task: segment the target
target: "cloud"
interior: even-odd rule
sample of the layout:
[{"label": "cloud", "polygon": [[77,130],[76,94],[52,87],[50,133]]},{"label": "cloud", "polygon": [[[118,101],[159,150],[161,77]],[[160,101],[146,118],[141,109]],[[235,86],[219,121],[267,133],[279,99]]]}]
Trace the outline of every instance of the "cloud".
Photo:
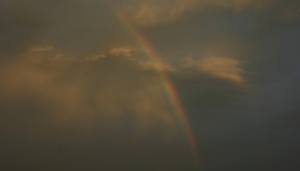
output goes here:
[{"label": "cloud", "polygon": [[196,70],[210,74],[213,76],[233,81],[238,83],[242,83],[246,81],[245,80],[242,75],[242,74],[246,73],[245,72],[241,66],[241,62],[235,59],[223,57],[205,57],[198,60],[194,60],[194,59],[190,57],[187,57],[183,59],[183,64],[181,64],[181,67],[185,68],[196,69]]},{"label": "cloud", "polygon": [[[57,60],[54,58],[41,58],[39,64],[30,60],[23,60],[10,66],[5,68],[1,75],[3,82],[1,89],[2,94],[1,99],[5,99],[16,104],[26,102],[18,99],[34,99],[38,100],[42,111],[47,111],[50,116],[44,116],[43,112],[37,113],[38,117],[52,118],[53,122],[59,122],[63,123],[78,119],[87,121],[95,117],[120,117],[123,115],[129,114],[138,119],[137,130],[146,128],[156,122],[161,122],[170,126],[175,124],[174,118],[167,100],[161,92],[164,91],[160,84],[159,77],[145,73],[139,65],[129,60],[120,60],[111,56],[100,60],[83,60],[85,61],[63,59]],[[50,105],[50,101],[56,102],[50,109],[41,107]],[[19,115],[22,113],[20,108]],[[31,92],[29,95],[25,92]]]},{"label": "cloud", "polygon": [[146,26],[154,26],[156,25],[172,23],[185,18],[191,14],[195,14],[208,9],[217,10],[222,10],[229,9],[237,13],[241,12],[245,10],[251,9],[259,11],[271,5],[273,1],[269,0],[242,0],[244,1],[236,0],[200,0],[202,1],[196,0],[164,0],[160,1],[156,0],[152,1],[138,0],[132,5],[128,5],[130,6],[129,10],[132,14],[134,19],[139,25]]},{"label": "cloud", "polygon": [[132,49],[126,48],[117,48],[110,50],[110,53],[115,56],[122,56],[131,57],[132,56],[131,53]]},{"label": "cloud", "polygon": [[101,55],[97,55],[89,57],[84,59],[86,61],[93,61],[99,59],[104,58],[107,56],[103,54],[99,54]]},{"label": "cloud", "polygon": [[[97,168],[107,170],[135,170],[138,166],[139,170],[155,170],[166,165],[174,165],[173,161],[178,159],[177,153],[183,159],[175,166],[184,167],[192,161],[189,146],[185,142],[186,136],[181,133],[181,127],[165,94],[166,90],[162,87],[160,75],[155,69],[145,70],[137,61],[131,60],[123,56],[114,56],[108,52],[105,58],[99,58],[95,60],[79,60],[63,55],[58,61],[56,52],[46,53],[34,53],[40,62],[35,62],[31,60],[32,51],[28,50],[22,57],[6,66],[1,68],[0,77],[1,81],[0,88],[0,134],[10,136],[18,137],[18,143],[23,145],[6,144],[6,150],[1,154],[19,154],[13,159],[7,157],[5,167],[12,168],[9,162],[18,163],[17,170],[21,168],[45,168],[49,167],[56,168],[76,169],[78,160],[89,168]],[[66,157],[67,166],[61,166],[59,162],[47,162],[62,156]],[[158,163],[144,164],[144,161],[157,160]],[[95,163],[91,162],[95,155],[101,160]],[[35,145],[26,146],[26,141],[34,141]],[[114,161],[122,164],[117,166],[108,163]],[[38,161],[38,166],[34,164],[27,164],[33,161]],[[45,153],[44,149],[49,149],[50,154]],[[21,154],[15,148],[24,150]],[[135,164],[127,166],[133,160]],[[7,137],[5,144],[11,140]],[[32,151],[27,154],[27,150]]]},{"label": "cloud", "polygon": [[136,60],[137,63],[145,70],[152,70],[167,71],[173,72],[175,71],[179,71],[173,66],[171,66],[171,65],[164,62],[158,62],[154,63],[153,61],[148,61]]},{"label": "cloud", "polygon": [[50,51],[54,48],[51,46],[47,46],[45,47],[36,47],[32,49],[32,51],[37,52]]}]

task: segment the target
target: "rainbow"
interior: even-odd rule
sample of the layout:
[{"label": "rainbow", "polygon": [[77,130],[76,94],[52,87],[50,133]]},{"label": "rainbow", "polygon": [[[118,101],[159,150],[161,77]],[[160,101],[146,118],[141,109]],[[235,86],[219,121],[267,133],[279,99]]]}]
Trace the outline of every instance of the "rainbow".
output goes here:
[{"label": "rainbow", "polygon": [[182,122],[184,126],[184,128],[186,132],[191,145],[192,152],[194,156],[196,167],[199,168],[201,167],[200,157],[199,156],[195,138],[186,112],[181,101],[180,100],[179,96],[174,86],[164,70],[160,64],[160,60],[158,56],[155,51],[146,39],[140,32],[123,12],[117,8],[118,7],[108,0],[106,0],[107,4],[111,7],[113,11],[119,20],[127,26],[133,35],[137,40],[137,41],[145,51],[153,63],[156,69],[159,71],[164,89],[165,89],[169,102],[173,109],[175,114]]}]

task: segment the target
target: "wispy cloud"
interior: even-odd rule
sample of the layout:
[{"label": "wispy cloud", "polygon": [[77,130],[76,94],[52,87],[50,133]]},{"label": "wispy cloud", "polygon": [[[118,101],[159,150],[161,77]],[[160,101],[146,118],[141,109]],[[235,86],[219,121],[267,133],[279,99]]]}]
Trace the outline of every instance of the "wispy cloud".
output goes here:
[{"label": "wispy cloud", "polygon": [[89,57],[85,58],[84,61],[93,61],[99,59],[104,58],[107,56],[104,54],[99,54],[101,55],[96,55]]},{"label": "wispy cloud", "polygon": [[37,52],[51,51],[53,50],[53,47],[51,46],[47,46],[45,47],[36,47],[32,48],[32,51]]},{"label": "wispy cloud", "polygon": [[241,83],[245,82],[245,80],[242,75],[243,74],[245,73],[241,65],[241,62],[235,59],[223,57],[206,57],[196,60],[190,57],[187,57],[182,60],[183,62],[180,67],[195,69],[199,71],[207,73],[217,77],[230,80],[236,82]]},{"label": "wispy cloud", "polygon": [[172,23],[185,18],[192,13],[198,13],[202,11],[211,9],[212,10],[220,10],[229,9],[237,13],[241,12],[245,10],[251,9],[259,11],[271,5],[273,1],[269,0],[208,0],[163,0],[157,1],[159,0],[150,1],[142,0],[138,0],[137,3],[131,6],[130,11],[134,11],[133,16],[138,24],[145,26],[152,26],[161,24],[165,24]]},{"label": "wispy cloud", "polygon": [[132,56],[131,51],[132,53],[132,49],[126,48],[116,48],[111,50],[110,49],[110,53],[115,56],[122,56],[131,57]]}]

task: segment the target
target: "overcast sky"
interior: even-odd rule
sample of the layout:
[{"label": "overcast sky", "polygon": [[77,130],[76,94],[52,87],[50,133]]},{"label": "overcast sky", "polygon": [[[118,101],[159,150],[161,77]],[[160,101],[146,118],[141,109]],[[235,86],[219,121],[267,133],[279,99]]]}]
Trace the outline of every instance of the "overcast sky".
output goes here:
[{"label": "overcast sky", "polygon": [[[159,171],[194,171],[199,170],[220,171],[300,171],[300,106],[300,0],[294,0],[43,0],[0,0],[0,170],[7,171]],[[192,148],[184,125],[174,111],[166,90],[162,85],[161,69],[167,74],[175,88],[187,114],[195,137],[198,150]],[[158,56],[160,62],[154,64],[145,47],[133,32],[132,27],[139,31]],[[196,168],[194,153],[199,153],[202,167]],[[131,23],[132,28],[121,18],[124,17]]]}]

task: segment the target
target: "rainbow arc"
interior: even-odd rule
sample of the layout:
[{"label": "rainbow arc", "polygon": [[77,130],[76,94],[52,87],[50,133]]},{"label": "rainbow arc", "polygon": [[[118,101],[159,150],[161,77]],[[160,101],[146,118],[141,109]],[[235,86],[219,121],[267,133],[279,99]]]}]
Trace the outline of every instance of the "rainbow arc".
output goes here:
[{"label": "rainbow arc", "polygon": [[176,90],[170,79],[160,64],[160,60],[157,54],[150,44],[137,28],[131,21],[122,11],[118,9],[116,5],[109,1],[106,1],[109,6],[110,6],[117,17],[122,23],[128,27],[132,34],[136,39],[139,44],[141,45],[148,56],[153,63],[156,69],[159,71],[162,82],[162,84],[165,90],[170,104],[173,110],[175,115],[181,120],[188,138],[191,146],[192,152],[194,156],[196,167],[199,168],[201,167],[199,154],[198,151],[195,138],[192,130],[190,122],[189,122],[187,113],[186,113],[182,103]]}]

